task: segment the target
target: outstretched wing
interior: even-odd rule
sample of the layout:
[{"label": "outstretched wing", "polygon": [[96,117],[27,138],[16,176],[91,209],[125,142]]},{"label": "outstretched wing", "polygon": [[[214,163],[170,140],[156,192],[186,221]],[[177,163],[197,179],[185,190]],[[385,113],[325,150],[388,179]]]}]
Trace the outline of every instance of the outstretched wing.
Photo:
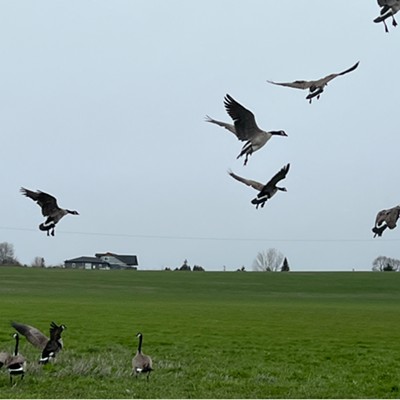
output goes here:
[{"label": "outstretched wing", "polygon": [[267,81],[267,82],[272,84],[277,85],[288,87],[305,90],[305,89],[309,89],[314,83],[314,81],[297,80],[293,82],[276,82],[268,80]]},{"label": "outstretched wing", "polygon": [[359,63],[358,61],[356,64],[349,68],[344,71],[341,72],[328,75],[320,80],[321,83],[325,84],[332,80],[333,79],[339,76],[344,75],[355,70],[358,67]]},{"label": "outstretched wing", "polygon": [[265,185],[266,188],[275,187],[277,183],[285,178],[288,172],[290,167],[290,163],[285,166],[271,178],[269,182]]},{"label": "outstretched wing", "polygon": [[29,342],[33,345],[41,350],[43,350],[49,340],[44,334],[34,327],[16,322],[12,322],[11,324],[13,328],[22,335],[25,336],[28,341]]},{"label": "outstretched wing", "polygon": [[229,175],[238,181],[244,183],[244,184],[253,188],[259,191],[260,191],[263,189],[264,185],[261,183],[252,180],[246,179],[235,174],[231,171],[229,169],[228,173]]},{"label": "outstretched wing", "polygon": [[376,217],[375,226],[380,227],[384,222],[391,229],[395,229],[397,221],[400,215],[400,207],[398,206],[397,206],[387,210],[383,210],[379,211]]},{"label": "outstretched wing", "polygon": [[240,104],[228,94],[224,97],[224,104],[227,112],[234,122],[235,129],[237,137],[242,141],[251,139],[253,131],[259,130],[255,120],[254,114]]},{"label": "outstretched wing", "polygon": [[219,126],[223,127],[236,135],[236,131],[234,125],[220,121],[214,119],[206,115],[205,121],[208,122],[215,124]]},{"label": "outstretched wing", "polygon": [[42,209],[42,215],[45,216],[49,216],[54,210],[58,208],[57,202],[56,198],[44,192],[39,191],[35,192],[22,187],[20,190],[22,194],[28,197],[37,202],[37,203]]}]

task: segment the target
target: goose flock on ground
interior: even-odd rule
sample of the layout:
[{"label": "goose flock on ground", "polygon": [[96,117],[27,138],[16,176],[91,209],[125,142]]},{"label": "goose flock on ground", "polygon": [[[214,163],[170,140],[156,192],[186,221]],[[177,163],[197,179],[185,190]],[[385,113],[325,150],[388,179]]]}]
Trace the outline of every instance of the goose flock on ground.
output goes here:
[{"label": "goose flock on ground", "polygon": [[[41,351],[39,364],[45,364],[53,360],[63,347],[61,335],[67,326],[50,323],[49,338],[35,327],[12,321],[11,326],[18,332],[13,334],[15,341],[14,351],[10,353],[4,351],[0,352],[0,366],[8,369],[11,384],[13,384],[13,377],[19,375],[23,379],[26,369],[26,358],[19,353],[19,335],[23,335],[30,343]],[[233,119],[233,124],[220,121],[212,118],[207,115],[205,121],[223,127],[235,135],[238,140],[245,142],[237,158],[244,156],[244,166],[246,166],[251,155],[265,146],[268,141],[274,136],[288,137],[284,130],[274,131],[264,131],[258,127],[253,113],[238,102],[231,95],[225,94],[224,103],[227,114]],[[47,232],[47,236],[54,236],[57,223],[67,214],[79,215],[78,211],[60,208],[55,197],[42,191],[34,191],[21,187],[21,193],[36,202],[41,208],[42,214],[47,219],[38,226],[41,231]],[[261,207],[279,191],[286,191],[285,187],[277,186],[278,182],[284,179],[289,171],[290,162],[283,167],[265,184],[242,177],[229,170],[228,174],[236,180],[257,190],[259,194],[250,202],[257,207]],[[329,82],[338,77],[350,73],[358,68],[359,61],[349,68],[341,72],[330,74],[320,79],[308,81],[304,80],[297,80],[293,82],[277,82],[268,80],[267,82],[276,85],[300,89],[310,90],[306,98],[311,104],[314,97],[318,99]],[[380,237],[387,228],[394,229],[400,216],[400,204],[387,210],[382,210],[377,213],[373,229],[374,237]],[[142,352],[143,333],[139,332],[136,336],[138,340],[138,347],[135,355],[132,359],[132,374],[136,377],[140,374],[147,374],[147,381],[153,369],[152,358]],[[400,9],[400,0],[376,0],[380,8],[380,15],[374,19],[374,23],[383,23],[385,31],[389,31],[386,20],[391,17],[393,27],[397,26],[395,15]]]}]

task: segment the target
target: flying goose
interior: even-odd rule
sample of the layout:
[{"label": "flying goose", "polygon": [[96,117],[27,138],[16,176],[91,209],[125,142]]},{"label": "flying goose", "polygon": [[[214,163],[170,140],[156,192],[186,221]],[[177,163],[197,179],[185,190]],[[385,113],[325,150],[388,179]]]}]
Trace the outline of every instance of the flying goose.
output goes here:
[{"label": "flying goose", "polygon": [[387,210],[382,210],[378,212],[375,221],[375,226],[371,229],[374,233],[374,239],[377,235],[380,237],[386,228],[393,229],[396,227],[396,223],[399,218],[400,214],[400,205],[399,205]]},{"label": "flying goose", "polygon": [[272,136],[288,136],[283,130],[275,131],[262,131],[257,125],[254,114],[240,104],[227,93],[224,99],[224,104],[227,112],[234,122],[234,125],[216,120],[206,115],[206,121],[223,127],[236,135],[237,138],[241,141],[246,141],[246,142],[237,158],[237,159],[245,155],[244,165],[246,165],[249,157],[252,153],[263,147]]},{"label": "flying goose", "polygon": [[51,235],[54,236],[55,234],[55,226],[65,215],[69,214],[76,215],[80,214],[76,211],[72,211],[67,209],[63,209],[58,206],[56,198],[44,192],[39,191],[35,192],[22,187],[20,190],[22,194],[28,197],[37,202],[37,204],[41,207],[43,216],[47,217],[44,223],[39,225],[39,229],[42,231],[47,231],[47,236]]},{"label": "flying goose", "polygon": [[13,354],[11,355],[7,353],[1,353],[4,358],[1,360],[6,368],[7,368],[10,376],[10,383],[12,386],[13,380],[13,375],[21,375],[21,381],[23,378],[25,373],[26,367],[26,360],[24,356],[19,353],[19,337],[18,332],[12,335],[15,339],[15,348]]},{"label": "flying goose", "polygon": [[321,94],[324,90],[325,86],[327,86],[328,82],[339,76],[344,75],[354,70],[358,67],[359,63],[358,62],[348,69],[339,73],[335,73],[328,75],[323,78],[316,80],[309,81],[301,80],[297,80],[293,82],[285,82],[281,83],[267,80],[267,82],[272,84],[306,90],[304,89],[309,89],[309,93],[306,98],[309,102],[311,104],[313,98],[316,97],[319,99]]},{"label": "flying goose", "polygon": [[152,360],[150,356],[144,354],[141,349],[142,347],[142,343],[143,337],[142,333],[138,332],[136,336],[137,337],[139,338],[139,342],[138,347],[136,354],[133,358],[132,360],[132,364],[133,372],[137,378],[140,373],[147,373],[147,380],[149,380],[149,376],[151,372],[152,370],[153,372],[152,364]]},{"label": "flying goose", "polygon": [[63,342],[61,336],[63,331],[67,327],[64,325],[58,325],[51,321],[50,328],[50,339],[40,331],[36,328],[28,325],[16,322],[12,322],[11,325],[21,334],[33,345],[43,352],[42,353],[38,363],[44,364],[48,363],[51,359],[55,358],[56,354],[63,348]]},{"label": "flying goose", "polygon": [[397,21],[396,21],[394,16],[400,9],[400,0],[378,0],[378,4],[381,8],[380,12],[380,16],[374,19],[374,22],[377,23],[383,22],[385,28],[385,32],[389,32],[386,22],[386,18],[392,17],[392,24],[395,28],[397,25]]},{"label": "flying goose", "polygon": [[278,182],[285,178],[289,170],[290,164],[289,163],[273,176],[267,184],[263,184],[253,180],[246,179],[235,174],[231,171],[228,171],[229,175],[235,179],[259,191],[258,196],[251,201],[252,204],[255,204],[257,209],[259,206],[264,207],[265,202],[276,194],[278,190],[283,191],[287,191],[286,187],[281,187],[275,186]]}]

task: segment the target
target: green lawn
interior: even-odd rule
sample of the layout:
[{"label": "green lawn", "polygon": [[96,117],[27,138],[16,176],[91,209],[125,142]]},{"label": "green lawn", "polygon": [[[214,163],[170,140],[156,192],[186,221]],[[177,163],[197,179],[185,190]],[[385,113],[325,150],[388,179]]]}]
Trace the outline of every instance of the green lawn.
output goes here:
[{"label": "green lawn", "polygon": [[[0,267],[0,350],[12,350],[13,342],[10,321],[14,320],[33,325],[46,332],[51,321],[68,325],[63,335],[65,347],[53,364],[42,367],[36,363],[40,353],[22,338],[21,351],[29,360],[26,378],[10,388],[7,371],[0,371],[0,398],[398,398],[400,394],[400,346],[398,336],[400,329],[400,273],[307,273],[177,272],[48,270]],[[138,330],[144,334],[143,351],[152,356],[155,370],[147,383],[145,377],[133,378],[131,374],[131,360],[136,350]]]}]

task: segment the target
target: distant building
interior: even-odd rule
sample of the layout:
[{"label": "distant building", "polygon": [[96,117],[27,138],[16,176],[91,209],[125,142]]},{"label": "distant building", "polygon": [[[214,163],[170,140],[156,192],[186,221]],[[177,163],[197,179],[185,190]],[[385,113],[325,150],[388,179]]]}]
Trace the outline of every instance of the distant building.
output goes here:
[{"label": "distant building", "polygon": [[136,270],[138,265],[137,255],[121,255],[113,253],[108,252],[106,253],[96,253],[94,257],[87,256],[83,256],[67,260],[64,261],[64,268],[90,269],[100,269],[104,270],[115,269],[129,269]]}]

